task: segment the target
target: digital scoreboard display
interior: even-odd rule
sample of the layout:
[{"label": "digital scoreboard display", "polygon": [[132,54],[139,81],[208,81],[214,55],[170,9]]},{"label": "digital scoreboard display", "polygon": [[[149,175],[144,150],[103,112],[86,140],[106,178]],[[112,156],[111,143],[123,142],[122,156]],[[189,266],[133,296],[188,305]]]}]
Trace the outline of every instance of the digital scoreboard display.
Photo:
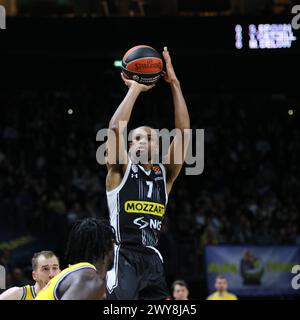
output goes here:
[{"label": "digital scoreboard display", "polygon": [[252,50],[265,49],[288,49],[292,48],[299,47],[298,43],[300,40],[300,36],[296,34],[296,30],[292,29],[292,24],[288,23],[276,24],[261,24],[236,24],[234,32],[235,32],[235,48],[240,50],[241,49],[248,49]]}]

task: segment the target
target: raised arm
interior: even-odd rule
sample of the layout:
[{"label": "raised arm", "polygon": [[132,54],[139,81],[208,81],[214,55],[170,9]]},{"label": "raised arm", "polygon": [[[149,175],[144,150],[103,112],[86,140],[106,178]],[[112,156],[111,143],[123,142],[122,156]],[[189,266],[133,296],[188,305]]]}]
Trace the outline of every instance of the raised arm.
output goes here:
[{"label": "raised arm", "polygon": [[[167,47],[164,47],[163,56],[165,60],[166,64],[166,69],[165,80],[169,83],[171,90],[173,99],[175,118],[175,129],[178,130],[169,148],[168,153],[169,164],[166,164],[167,178],[167,187],[169,193],[171,188],[181,169],[186,155],[188,144],[189,144],[190,134],[189,130],[184,129],[190,129],[190,120],[188,111],[187,107],[181,88],[180,83],[175,73]],[[178,164],[176,162],[176,158],[182,161]]]},{"label": "raised arm", "polygon": [[154,85],[148,86],[140,84],[135,81],[126,79],[125,78],[122,73],[121,75],[123,80],[125,84],[129,89],[125,97],[115,112],[109,123],[109,129],[107,145],[107,149],[108,155],[107,160],[107,166],[109,170],[113,164],[117,164],[114,162],[125,164],[127,163],[127,152],[124,141],[123,133],[127,125],[131,115],[133,107],[140,93],[150,90]]}]

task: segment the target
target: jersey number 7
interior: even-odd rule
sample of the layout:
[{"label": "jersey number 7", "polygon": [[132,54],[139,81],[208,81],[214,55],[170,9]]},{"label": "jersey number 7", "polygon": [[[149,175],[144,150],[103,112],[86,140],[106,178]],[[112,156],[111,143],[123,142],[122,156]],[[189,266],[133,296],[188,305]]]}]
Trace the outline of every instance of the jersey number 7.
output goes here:
[{"label": "jersey number 7", "polygon": [[147,186],[149,186],[148,193],[147,194],[147,198],[151,198],[153,189],[153,182],[151,181],[146,181]]}]

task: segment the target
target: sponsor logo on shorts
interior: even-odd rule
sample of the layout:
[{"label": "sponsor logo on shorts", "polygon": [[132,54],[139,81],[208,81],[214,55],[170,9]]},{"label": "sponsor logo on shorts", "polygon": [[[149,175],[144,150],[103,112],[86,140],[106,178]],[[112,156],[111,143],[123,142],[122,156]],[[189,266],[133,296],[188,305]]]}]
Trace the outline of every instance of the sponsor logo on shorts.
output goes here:
[{"label": "sponsor logo on shorts", "polygon": [[165,206],[161,204],[153,202],[141,201],[126,201],[124,205],[124,208],[125,212],[130,213],[135,213],[148,214],[162,217],[165,213]]}]

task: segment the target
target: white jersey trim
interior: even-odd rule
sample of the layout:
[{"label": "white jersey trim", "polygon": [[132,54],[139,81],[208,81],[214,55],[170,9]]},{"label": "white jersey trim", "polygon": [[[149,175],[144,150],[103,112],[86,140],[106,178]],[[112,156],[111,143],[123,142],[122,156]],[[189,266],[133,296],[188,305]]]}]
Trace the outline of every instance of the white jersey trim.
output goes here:
[{"label": "white jersey trim", "polygon": [[106,277],[106,286],[109,293],[111,294],[113,291],[118,285],[118,269],[119,257],[119,253],[120,245],[115,245],[114,250],[115,255],[114,258],[114,265],[112,269],[107,272]]},{"label": "white jersey trim", "polygon": [[145,168],[143,166],[139,165],[138,166],[148,177],[151,173],[151,169],[149,170],[145,170]]},{"label": "white jersey trim", "polygon": [[159,250],[152,246],[146,246],[146,247],[154,250],[158,255],[162,262],[163,264],[163,261],[164,263],[163,258]]},{"label": "white jersey trim", "polygon": [[119,193],[113,193],[109,195],[107,195],[107,202],[109,211],[110,223],[114,228],[115,229],[117,241],[120,242],[121,240],[120,230],[119,219],[120,206],[119,199]]}]

